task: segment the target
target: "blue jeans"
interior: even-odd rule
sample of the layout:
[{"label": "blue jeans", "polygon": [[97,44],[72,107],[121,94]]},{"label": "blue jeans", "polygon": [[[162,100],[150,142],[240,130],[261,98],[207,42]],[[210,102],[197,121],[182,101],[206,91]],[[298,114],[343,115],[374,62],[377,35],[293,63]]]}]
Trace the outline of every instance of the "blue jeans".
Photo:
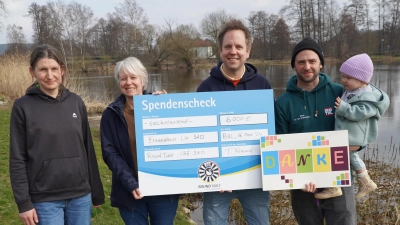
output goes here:
[{"label": "blue jeans", "polygon": [[84,225],[91,225],[92,204],[91,193],[83,196],[70,199],[61,200],[46,202],[39,202],[33,203],[37,214],[39,222],[38,225],[77,225],[75,224]]},{"label": "blue jeans", "polygon": [[135,201],[135,209],[131,210],[120,208],[119,209],[120,214],[123,220],[126,225],[148,225],[150,219],[150,224],[155,225],[173,225],[175,217],[179,199],[179,195],[165,195],[161,196],[147,196]]},{"label": "blue jeans", "polygon": [[235,190],[230,193],[228,192],[221,193],[217,192],[205,192],[203,195],[204,199],[203,206],[203,217],[205,225],[226,225],[228,216],[230,203],[232,199],[237,198],[241,204],[245,215],[246,221],[248,225],[269,225],[270,213],[270,204],[269,191],[264,191],[261,189],[249,189],[247,190]]},{"label": "blue jeans", "polygon": [[350,164],[353,170],[359,170],[363,168],[365,168],[365,164],[359,156],[358,152],[357,151],[353,151],[351,152],[350,153]]}]

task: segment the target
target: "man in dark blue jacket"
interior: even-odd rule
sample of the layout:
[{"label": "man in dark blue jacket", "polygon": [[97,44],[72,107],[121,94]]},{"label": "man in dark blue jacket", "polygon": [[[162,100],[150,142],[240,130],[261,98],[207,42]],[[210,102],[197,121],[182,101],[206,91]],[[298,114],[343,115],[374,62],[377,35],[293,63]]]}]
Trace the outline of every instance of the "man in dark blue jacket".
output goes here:
[{"label": "man in dark blue jacket", "polygon": [[[201,83],[197,90],[199,92],[222,91],[244,90],[271,89],[269,81],[263,76],[257,73],[257,69],[252,65],[245,62],[250,54],[252,40],[251,33],[239,20],[233,20],[224,24],[218,35],[218,42],[221,61],[218,65],[212,68],[209,77]],[[206,225],[225,225],[228,217],[230,201],[236,197],[241,203],[246,219],[247,224],[252,225],[269,225],[270,208],[269,192],[261,189],[236,190],[223,193],[215,192],[208,192],[204,193],[203,213],[203,218]]]}]

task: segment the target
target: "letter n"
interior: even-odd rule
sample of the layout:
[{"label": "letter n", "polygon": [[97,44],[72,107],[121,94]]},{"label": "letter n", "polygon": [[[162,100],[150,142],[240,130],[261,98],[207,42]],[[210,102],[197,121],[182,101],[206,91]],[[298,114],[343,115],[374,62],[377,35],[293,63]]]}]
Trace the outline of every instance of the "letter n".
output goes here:
[{"label": "letter n", "polygon": [[297,150],[296,151],[297,172],[299,173],[308,173],[313,172],[313,164],[312,153],[312,149],[299,149]]}]

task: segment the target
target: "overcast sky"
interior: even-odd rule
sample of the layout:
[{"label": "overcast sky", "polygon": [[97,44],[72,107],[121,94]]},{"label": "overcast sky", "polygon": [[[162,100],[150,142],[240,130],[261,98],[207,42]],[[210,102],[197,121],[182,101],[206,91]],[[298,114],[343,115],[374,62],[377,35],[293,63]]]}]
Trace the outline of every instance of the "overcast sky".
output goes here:
[{"label": "overcast sky", "polygon": [[[150,24],[165,25],[165,19],[174,19],[177,24],[188,24],[193,23],[198,29],[201,20],[207,13],[212,12],[218,9],[224,9],[229,13],[235,14],[240,18],[246,18],[251,11],[265,11],[268,13],[278,14],[283,5],[288,4],[286,0],[137,0],[137,2],[144,10]],[[8,4],[9,18],[0,18],[3,23],[3,27],[0,31],[0,44],[6,43],[6,26],[14,24],[22,27],[27,41],[30,42],[32,35],[32,22],[30,17],[26,17],[29,5],[34,2],[40,5],[46,4],[49,0],[38,0],[34,1],[26,0],[7,0]],[[123,0],[76,0],[76,1],[91,8],[98,19],[102,17],[105,18],[107,13],[114,12],[114,8],[120,4]],[[64,0],[65,4],[72,1]]]}]

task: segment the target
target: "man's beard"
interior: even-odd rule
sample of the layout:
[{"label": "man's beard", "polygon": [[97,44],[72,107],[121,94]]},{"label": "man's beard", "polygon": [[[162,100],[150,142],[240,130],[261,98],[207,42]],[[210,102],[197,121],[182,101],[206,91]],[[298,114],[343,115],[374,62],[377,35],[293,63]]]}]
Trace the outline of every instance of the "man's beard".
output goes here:
[{"label": "man's beard", "polygon": [[318,74],[313,73],[313,76],[309,79],[305,79],[301,74],[297,73],[297,75],[298,79],[302,81],[304,83],[311,83],[317,79],[318,75]]}]

